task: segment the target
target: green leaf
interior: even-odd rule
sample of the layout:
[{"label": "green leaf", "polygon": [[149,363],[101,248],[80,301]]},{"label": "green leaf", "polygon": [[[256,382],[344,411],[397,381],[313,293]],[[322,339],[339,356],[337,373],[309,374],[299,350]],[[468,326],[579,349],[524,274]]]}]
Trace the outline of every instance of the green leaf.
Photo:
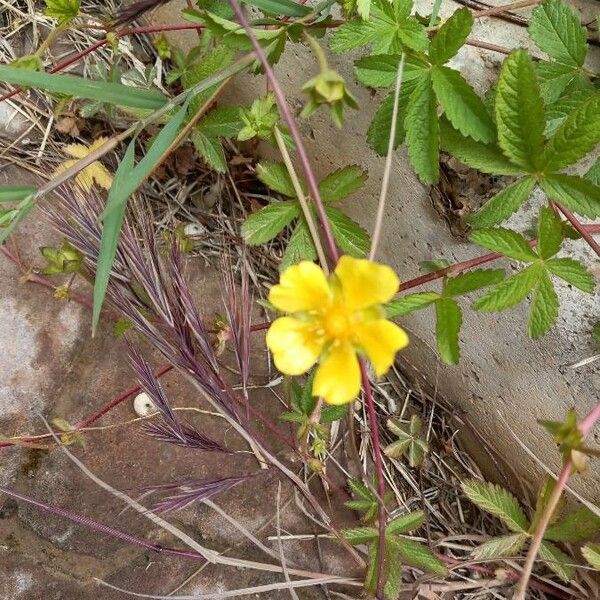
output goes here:
[{"label": "green leaf", "polygon": [[317,257],[316,249],[309,230],[303,218],[301,218],[292,232],[280,264],[280,271],[282,272],[290,266],[298,263],[304,260],[314,261]]},{"label": "green leaf", "polygon": [[520,234],[510,229],[498,227],[499,228],[484,228],[476,230],[472,232],[469,239],[473,242],[492,251],[523,262],[530,262],[537,259],[537,256],[525,238]]},{"label": "green leaf", "polygon": [[340,405],[338,406],[326,406],[322,409],[320,422],[326,424],[335,422],[346,416],[348,408],[347,405]]},{"label": "green leaf", "polygon": [[408,426],[397,423],[390,419],[387,422],[387,427],[398,439],[384,448],[384,452],[389,458],[399,459],[406,454],[409,464],[413,468],[420,466],[423,461],[424,455],[428,450],[428,446],[425,440],[421,438],[420,434],[422,427],[422,422],[419,416],[415,414],[411,418]]},{"label": "green leaf", "polygon": [[590,98],[573,111],[548,142],[544,151],[542,161],[546,172],[557,171],[576,162],[593,150],[600,140],[600,93],[596,93]]},{"label": "green leaf", "polygon": [[346,22],[336,29],[330,38],[329,42],[330,50],[336,54],[340,54],[359,47],[372,43],[377,38],[378,33],[376,24],[370,21],[364,22],[360,20]]},{"label": "green leaf", "polygon": [[537,247],[537,252],[540,257],[544,259],[548,259],[555,255],[560,249],[563,239],[563,234],[562,223],[554,211],[547,207],[541,207],[539,215],[537,237],[538,242]]},{"label": "green leaf", "polygon": [[542,541],[539,550],[539,556],[552,571],[563,581],[568,582],[575,576],[575,568],[571,565],[572,559],[558,548],[549,542]]},{"label": "green leaf", "polygon": [[265,160],[257,164],[256,172],[259,179],[270,189],[281,194],[293,198],[297,196],[290,176],[287,169],[283,163]]},{"label": "green leaf", "polygon": [[458,71],[442,66],[432,68],[431,73],[433,88],[438,100],[451,124],[465,136],[469,136],[475,140],[486,143],[493,142],[496,135],[495,126],[482,101],[472,88]]},{"label": "green leaf", "polygon": [[242,126],[239,107],[227,106],[220,106],[212,110],[199,122],[198,127],[207,137],[236,137]]},{"label": "green leaf", "polygon": [[592,293],[595,288],[595,282],[594,277],[583,264],[576,260],[569,258],[555,258],[546,261],[546,266],[548,270],[568,283],[587,293]]},{"label": "green leaf", "polygon": [[553,174],[545,177],[539,182],[543,190],[550,199],[565,205],[575,213],[592,218],[596,218],[600,217],[600,187],[595,185],[589,180],[575,176],[560,174]]},{"label": "green leaf", "polygon": [[479,269],[481,270],[468,271],[453,277],[447,279],[444,286],[444,296],[456,296],[466,294],[487,286],[498,283],[503,280],[505,274],[503,269]]},{"label": "green leaf", "polygon": [[3,244],[16,228],[20,222],[24,220],[31,212],[35,206],[33,195],[31,195],[24,198],[19,204],[17,208],[0,212],[0,228],[4,228],[0,233],[0,245]]},{"label": "green leaf", "polygon": [[538,339],[547,333],[551,328],[555,322],[558,315],[559,301],[555,289],[545,269],[540,274],[537,285],[532,297],[530,313],[528,323],[528,334],[533,339]]},{"label": "green leaf", "polygon": [[[377,54],[364,57],[355,62],[356,79],[367,86],[376,88],[381,87],[388,87],[394,85],[396,81],[398,70],[398,66],[401,60],[401,55],[395,54]],[[412,82],[424,75],[429,66],[425,60],[417,57],[405,57],[404,67],[402,75],[402,85],[408,82]]]},{"label": "green leaf", "polygon": [[518,501],[511,493],[499,486],[491,483],[474,480],[467,480],[462,483],[463,490],[470,500],[482,509],[500,518],[507,526],[512,531],[519,533],[526,533],[529,525],[526,517]]},{"label": "green leaf", "polygon": [[439,259],[427,260],[419,262],[419,271],[425,274],[434,272],[445,269],[450,266],[450,262],[447,259]]},{"label": "green leaf", "polygon": [[425,521],[425,516],[423,511],[417,511],[396,517],[390,521],[386,527],[386,536],[392,534],[405,534],[413,531],[421,527]]},{"label": "green leaf", "polygon": [[537,283],[543,268],[538,262],[522,270],[515,275],[503,281],[494,288],[475,301],[472,306],[477,310],[484,312],[495,312],[507,309],[519,303],[526,298]]},{"label": "green leaf", "polygon": [[577,67],[582,67],[587,51],[587,36],[585,28],[581,24],[579,16],[565,3],[561,0],[546,0],[542,4],[535,8],[529,23],[528,33],[540,50],[545,52],[557,61],[566,65]]},{"label": "green leaf", "polygon": [[523,533],[510,534],[510,535],[495,537],[477,547],[471,552],[471,556],[476,560],[489,560],[501,558],[518,556],[527,539],[527,535]]},{"label": "green leaf", "polygon": [[107,213],[103,220],[103,226],[94,284],[92,326],[92,331],[95,332],[98,324],[109,281],[112,266],[117,250],[120,232],[126,209],[129,194],[125,195],[122,191],[125,182],[131,177],[134,170],[135,148],[135,138],[128,146],[114,177],[112,185],[108,195],[105,212]]},{"label": "green leaf", "polygon": [[565,90],[571,83],[575,79],[577,72],[573,67],[554,62],[539,61],[535,66],[535,68],[540,86],[540,91],[543,99],[547,105],[551,105],[558,100]]},{"label": "green leaf", "polygon": [[437,113],[437,105],[431,82],[431,76],[427,75],[418,81],[409,101],[405,123],[407,131],[406,136],[406,143],[409,157],[415,171],[423,182],[431,184],[437,182],[439,169],[439,123]]},{"label": "green leaf", "polygon": [[370,247],[370,239],[368,233],[358,224],[339,209],[331,206],[326,206],[326,212],[333,235],[341,250],[346,254],[356,257],[363,257],[368,254]]},{"label": "green leaf", "polygon": [[23,200],[28,196],[36,192],[37,188],[34,186],[24,186],[18,185],[16,186],[4,186],[0,187],[0,203],[19,202]]},{"label": "green leaf", "polygon": [[509,217],[520,208],[523,203],[527,200],[534,188],[536,181],[534,177],[523,177],[512,184],[507,186],[488,200],[481,209],[468,218],[469,223],[474,227],[486,227],[500,223]]},{"label": "green leaf", "polygon": [[504,61],[497,85],[496,102],[496,120],[498,131],[498,143],[505,154],[512,162],[530,172],[536,172],[541,160],[544,139],[543,134],[545,123],[544,110],[539,87],[531,59],[526,50],[515,50]]},{"label": "green leaf", "polygon": [[303,17],[311,12],[311,8],[290,0],[244,0],[244,3],[254,6],[263,12],[272,15],[280,15],[292,17]]},{"label": "green leaf", "polygon": [[[546,476],[541,485],[537,495],[534,515],[528,532],[533,534],[536,530],[553,493],[554,489],[556,485],[556,481],[550,476]],[[556,521],[564,504],[564,497],[561,498],[550,519],[549,524],[551,524]]]},{"label": "green leaf", "polygon": [[460,357],[460,352],[458,335],[462,324],[462,313],[460,308],[456,302],[449,298],[442,298],[435,302],[436,314],[436,338],[438,351],[444,363],[451,365],[458,364]]},{"label": "green leaf", "polygon": [[576,90],[562,96],[558,100],[547,107],[546,112],[546,128],[544,133],[546,137],[551,137],[565,121],[571,115],[576,111],[587,101],[593,96],[595,92],[591,90]]},{"label": "green leaf", "polygon": [[363,544],[378,539],[379,535],[378,529],[371,527],[356,527],[358,528],[342,529],[342,535],[350,544],[354,545]]},{"label": "green leaf", "polygon": [[446,566],[425,546],[417,542],[404,538],[398,538],[392,542],[395,549],[404,564],[421,570],[427,573],[432,573],[441,576],[445,576],[448,572]]},{"label": "green leaf", "polygon": [[[381,103],[376,111],[367,133],[367,139],[368,143],[379,155],[383,156],[387,155],[389,139],[390,135],[394,101],[394,94],[392,91]],[[403,82],[400,90],[398,114],[396,125],[396,129],[394,149],[405,139],[405,123],[406,110],[410,97],[416,85],[416,81]]]},{"label": "green leaf", "polygon": [[569,514],[557,523],[547,528],[544,535],[544,539],[557,542],[576,543],[594,538],[600,530],[600,518],[585,506]]},{"label": "green leaf", "polygon": [[354,193],[363,187],[368,177],[367,172],[357,165],[351,165],[338,169],[328,175],[317,185],[323,202],[334,202],[339,201]]},{"label": "green leaf", "polygon": [[80,98],[84,98],[115,105],[143,109],[156,110],[166,103],[166,97],[157,90],[143,89],[117,83],[102,81],[96,81],[70,75],[49,74],[44,72],[36,72],[9,66],[0,66],[0,81],[7,83],[44,90],[50,92]]},{"label": "green leaf", "polygon": [[64,25],[68,23],[78,16],[80,8],[80,0],[45,0],[46,8],[43,13],[49,17],[57,19],[60,25]]},{"label": "green leaf", "polygon": [[581,550],[584,557],[593,568],[600,570],[600,544],[594,544],[590,543],[585,545]]},{"label": "green leaf", "polygon": [[277,235],[296,218],[300,216],[300,210],[297,202],[291,201],[282,201],[272,203],[249,216],[242,225],[241,230],[242,237],[247,244],[254,245],[258,245],[266,242],[272,239]]},{"label": "green leaf", "polygon": [[435,292],[421,292],[408,295],[402,298],[388,302],[384,307],[389,318],[393,318],[405,315],[418,310],[425,308],[440,298],[439,294]]},{"label": "green leaf", "polygon": [[473,17],[471,11],[466,8],[461,8],[453,13],[453,15],[442,25],[434,36],[430,43],[429,56],[433,64],[438,65],[442,65],[452,58],[464,44],[473,26]]},{"label": "green leaf", "polygon": [[584,178],[592,182],[595,186],[600,186],[600,157],[598,157],[595,162],[585,175]]},{"label": "green leaf", "polygon": [[207,135],[199,129],[196,129],[191,133],[190,138],[198,154],[205,160],[208,165],[216,171],[222,173],[227,172],[227,162],[221,142],[217,137],[211,137]]}]

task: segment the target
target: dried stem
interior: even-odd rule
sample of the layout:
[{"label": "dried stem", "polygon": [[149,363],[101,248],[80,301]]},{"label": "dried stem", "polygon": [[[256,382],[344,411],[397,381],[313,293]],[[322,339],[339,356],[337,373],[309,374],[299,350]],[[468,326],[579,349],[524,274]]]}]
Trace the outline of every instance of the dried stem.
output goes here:
[{"label": "dried stem", "polygon": [[524,8],[540,4],[544,0],[519,0],[506,5],[497,6],[482,10],[476,11],[472,14],[474,18],[479,18],[487,16],[493,16],[502,14],[512,10]]},{"label": "dried stem", "polygon": [[274,135],[279,149],[289,174],[295,191],[316,249],[318,258],[325,273],[328,273],[328,266],[326,257],[322,246],[317,227],[300,182],[296,173],[284,140],[277,126],[274,127]]},{"label": "dried stem", "polygon": [[[554,513],[563,492],[574,469],[573,457],[569,457],[562,469],[556,484],[547,504],[531,541],[522,573],[512,600],[525,600],[525,596],[536,558],[546,530]],[[587,437],[596,423],[600,418],[600,401],[585,418],[579,423],[579,428],[584,439]]]}]

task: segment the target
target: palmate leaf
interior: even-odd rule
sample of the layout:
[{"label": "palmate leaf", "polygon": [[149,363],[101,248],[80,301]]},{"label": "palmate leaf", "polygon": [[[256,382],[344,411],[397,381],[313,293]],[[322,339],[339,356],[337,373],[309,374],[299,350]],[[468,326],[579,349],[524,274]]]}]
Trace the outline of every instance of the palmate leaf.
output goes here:
[{"label": "palmate leaf", "polygon": [[437,292],[418,292],[420,293],[411,294],[397,300],[391,301],[385,305],[386,314],[389,318],[393,318],[405,315],[410,313],[427,307],[441,297]]},{"label": "palmate leaf", "polygon": [[404,534],[412,532],[422,526],[425,521],[425,515],[423,511],[417,511],[396,517],[390,521],[386,527],[386,536],[394,534]]},{"label": "palmate leaf", "polygon": [[530,313],[528,321],[528,334],[533,339],[538,339],[547,333],[551,328],[555,322],[558,315],[559,300],[551,280],[545,269],[541,271],[532,297]]},{"label": "palmate leaf", "polygon": [[465,272],[453,277],[446,279],[443,292],[445,296],[456,296],[466,294],[490,285],[498,283],[503,280],[505,274],[503,269],[479,269]]},{"label": "palmate leaf", "polygon": [[540,50],[544,51],[558,62],[573,67],[582,67],[587,51],[587,34],[577,14],[563,0],[546,0],[535,8],[529,23],[529,34]]},{"label": "palmate leaf", "polygon": [[407,565],[427,573],[432,573],[440,576],[444,576],[449,572],[443,562],[434,555],[428,548],[421,544],[412,540],[405,538],[396,538],[393,542],[389,542],[403,563]]},{"label": "palmate leaf", "polygon": [[546,266],[548,270],[568,283],[581,290],[588,293],[592,293],[595,288],[595,280],[592,274],[583,264],[576,260],[564,257],[566,258],[555,258],[546,261]]},{"label": "palmate leaf", "polygon": [[422,464],[425,452],[428,450],[428,445],[420,436],[422,425],[422,421],[418,415],[413,415],[408,426],[406,426],[396,423],[392,420],[387,420],[387,428],[399,439],[385,447],[384,453],[391,458],[398,459],[405,455],[407,456],[410,466],[413,468]]},{"label": "palmate leaf", "polygon": [[537,253],[543,259],[548,259],[555,255],[560,249],[563,239],[563,232],[562,223],[554,211],[546,207],[541,207],[538,220],[537,237],[538,242],[537,247]]},{"label": "palmate leaf", "polygon": [[241,228],[241,232],[245,242],[251,245],[256,245],[264,243],[272,239],[277,235],[296,218],[300,216],[300,209],[297,203],[292,201],[286,201],[284,202],[275,202],[250,215],[244,222]]},{"label": "palmate leaf", "polygon": [[317,253],[309,230],[303,217],[301,217],[295,227],[289,240],[280,264],[280,271],[284,271],[290,266],[298,263],[304,260],[314,261],[317,257]]},{"label": "palmate leaf", "polygon": [[[383,87],[388,87],[394,85],[396,81],[399,64],[401,60],[401,55],[397,54],[376,54],[359,59],[355,63],[355,71],[357,80],[367,86],[376,88]],[[413,82],[421,77],[429,67],[429,66],[423,57],[405,57],[402,79],[403,86],[409,82]],[[414,89],[414,84],[410,89]]]},{"label": "palmate leaf", "polygon": [[362,188],[367,180],[368,176],[367,172],[357,165],[349,165],[332,172],[319,182],[318,187],[323,202],[336,202],[342,200]]},{"label": "palmate leaf", "polygon": [[568,582],[572,579],[575,574],[575,568],[571,565],[572,559],[553,544],[546,541],[542,541],[539,550],[539,556],[552,571],[563,581]]},{"label": "palmate leaf", "polygon": [[267,160],[265,160],[258,163],[256,170],[257,177],[270,189],[283,195],[292,198],[296,197],[295,189],[287,169],[283,163]]},{"label": "palmate leaf", "polygon": [[462,312],[458,304],[453,300],[449,298],[441,298],[435,302],[436,314],[436,340],[438,352],[444,363],[451,365],[458,364],[460,357],[460,352],[458,335],[462,324]]},{"label": "palmate leaf", "polygon": [[525,50],[515,50],[504,61],[497,86],[495,109],[498,134],[498,142],[505,155],[515,164],[530,172],[536,172],[540,163],[544,140],[545,118],[539,87],[531,58]]},{"label": "palmate leaf", "polygon": [[449,19],[441,26],[430,42],[429,55],[433,64],[438,65],[442,65],[452,58],[464,44],[473,26],[473,17],[471,11],[466,8],[461,8],[453,13]]},{"label": "palmate leaf", "polygon": [[486,560],[517,556],[522,549],[527,539],[527,535],[523,533],[510,534],[510,535],[495,537],[477,547],[471,552],[471,556],[477,560]]},{"label": "palmate leaf", "polygon": [[517,533],[526,533],[529,526],[527,519],[517,499],[508,491],[497,485],[485,482],[474,480],[467,480],[462,483],[463,490],[470,500],[482,509],[498,517],[513,531]]},{"label": "palmate leaf", "polygon": [[600,570],[600,544],[593,544],[591,543],[584,546],[581,550],[584,557],[593,568]]},{"label": "palmate leaf", "polygon": [[367,255],[370,247],[370,239],[368,234],[359,224],[354,221],[339,209],[328,205],[325,210],[328,218],[332,233],[338,245],[344,253],[356,257],[363,257]]},{"label": "palmate leaf", "polygon": [[538,258],[528,242],[522,235],[510,229],[498,227],[494,228],[484,228],[476,230],[472,232],[469,239],[473,242],[493,252],[497,252],[510,258],[528,263],[533,261]]},{"label": "palmate leaf", "polygon": [[594,184],[590,180],[575,176],[562,174],[558,174],[546,175],[540,182],[542,189],[550,199],[565,205],[575,213],[592,218],[596,218],[600,217],[600,187]]},{"label": "palmate leaf", "polygon": [[378,529],[374,527],[356,527],[358,528],[342,529],[341,533],[348,542],[353,545],[362,544],[378,539],[379,535]]}]

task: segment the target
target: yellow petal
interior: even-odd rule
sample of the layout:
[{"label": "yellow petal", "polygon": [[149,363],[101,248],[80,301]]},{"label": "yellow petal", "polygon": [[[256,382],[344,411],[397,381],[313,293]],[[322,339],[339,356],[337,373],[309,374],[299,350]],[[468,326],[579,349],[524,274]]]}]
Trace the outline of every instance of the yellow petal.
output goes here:
[{"label": "yellow petal", "polygon": [[405,331],[392,322],[384,319],[379,319],[355,325],[354,330],[356,339],[361,349],[366,355],[374,367],[377,376],[382,376],[388,371],[394,360],[397,351],[407,346],[409,341],[408,337]]},{"label": "yellow petal", "polygon": [[93,186],[94,181],[93,177],[93,173],[90,172],[89,167],[81,171],[75,176],[75,180],[82,190],[86,192],[90,192]]},{"label": "yellow petal", "polygon": [[78,161],[74,159],[70,159],[62,163],[57,166],[53,173],[53,176],[56,176],[62,173],[68,169],[72,166]]},{"label": "yellow petal", "polygon": [[316,362],[322,350],[322,342],[314,334],[311,324],[304,322],[292,317],[282,317],[275,320],[271,325],[266,336],[266,344],[273,354],[275,364],[279,371],[288,375],[299,375],[309,370]]},{"label": "yellow petal", "polygon": [[308,261],[304,261],[296,265],[291,266],[281,275],[280,283],[270,288],[269,301],[278,309],[285,312],[294,312],[315,310],[323,308],[331,303],[332,295],[325,275],[322,269],[314,263]]},{"label": "yellow petal", "polygon": [[64,147],[64,151],[69,155],[75,158],[80,159],[84,158],[90,153],[90,149],[86,146],[82,144],[70,144]]},{"label": "yellow petal", "polygon": [[322,396],[327,404],[339,405],[348,403],[356,398],[360,390],[361,380],[358,359],[354,350],[349,343],[340,343],[332,348],[330,352],[326,355],[317,369],[313,386],[313,395]]},{"label": "yellow petal", "polygon": [[353,311],[366,308],[376,304],[382,304],[390,300],[397,293],[399,285],[399,279],[391,268],[365,259],[358,259],[348,256],[342,256],[335,270],[335,274],[340,282],[344,299],[348,310]]},{"label": "yellow petal", "polygon": [[89,166],[91,176],[99,186],[109,191],[113,181],[113,177],[106,167],[99,162],[100,161],[96,161]]},{"label": "yellow petal", "polygon": [[105,143],[108,139],[109,138],[103,137],[101,136],[93,142],[90,146],[88,150],[88,154],[95,151]]}]

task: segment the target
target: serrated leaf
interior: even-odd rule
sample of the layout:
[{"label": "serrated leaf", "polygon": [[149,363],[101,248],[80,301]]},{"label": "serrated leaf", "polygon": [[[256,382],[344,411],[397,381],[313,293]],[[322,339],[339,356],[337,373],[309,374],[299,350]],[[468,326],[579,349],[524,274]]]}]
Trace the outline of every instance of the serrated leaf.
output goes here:
[{"label": "serrated leaf", "polygon": [[537,247],[537,252],[540,257],[544,259],[552,258],[560,249],[563,239],[563,234],[562,223],[554,211],[547,207],[541,207],[538,220],[537,237],[538,242]]},{"label": "serrated leaf", "polygon": [[292,201],[286,201],[284,202],[275,202],[250,215],[243,223],[241,229],[241,233],[245,242],[251,245],[256,245],[264,243],[272,239],[277,235],[296,218],[300,216],[300,210],[298,204]]},{"label": "serrated leaf", "polygon": [[339,209],[331,206],[326,206],[326,212],[333,235],[337,243],[343,252],[352,256],[359,257],[363,257],[367,255],[370,247],[370,239],[368,234],[359,224],[354,221]]},{"label": "serrated leaf", "polygon": [[390,301],[384,306],[386,313],[389,318],[396,318],[427,307],[440,298],[439,294],[435,292],[421,292],[408,295],[397,300]]},{"label": "serrated leaf", "polygon": [[527,539],[527,535],[522,533],[516,533],[510,535],[495,537],[477,547],[471,552],[471,556],[476,560],[491,560],[501,558],[517,556],[522,549]]},{"label": "serrated leaf", "polygon": [[600,186],[600,157],[599,157],[585,175],[584,178],[592,182],[595,186]]},{"label": "serrated leaf", "polygon": [[596,93],[590,98],[573,111],[548,142],[543,153],[542,163],[546,172],[551,172],[559,170],[576,162],[592,150],[600,140],[600,93]]},{"label": "serrated leaf", "polygon": [[488,200],[481,209],[468,218],[468,222],[474,227],[487,227],[498,224],[508,218],[521,207],[523,203],[527,200],[536,184],[535,177],[524,177],[507,186]]},{"label": "serrated leaf", "polygon": [[439,125],[436,99],[432,87],[431,76],[427,75],[419,80],[409,100],[405,121],[406,133],[406,143],[410,160],[415,171],[423,182],[431,184],[437,182],[439,171]]},{"label": "serrated leaf", "polygon": [[292,17],[303,17],[310,13],[310,8],[291,0],[244,0],[244,3],[254,6],[263,12],[273,15],[282,15]]},{"label": "serrated leaf", "polygon": [[344,417],[347,413],[348,408],[347,405],[340,405],[338,406],[326,406],[322,409],[320,422],[326,424],[332,423],[339,420]]},{"label": "serrated leaf", "polygon": [[340,54],[348,51],[371,43],[376,39],[378,34],[376,24],[369,21],[365,22],[357,20],[355,21],[347,21],[337,28],[330,38],[329,43],[330,48],[335,54]]},{"label": "serrated leaf", "polygon": [[452,126],[464,135],[485,143],[494,142],[496,134],[495,126],[482,101],[472,88],[458,71],[439,65],[431,70],[433,88],[439,102]]},{"label": "serrated leaf", "polygon": [[532,297],[530,313],[528,323],[528,334],[533,339],[538,339],[547,333],[551,328],[555,322],[558,314],[559,301],[555,290],[550,278],[544,269],[540,274],[537,285]]},{"label": "serrated leaf", "polygon": [[540,163],[544,140],[543,135],[545,124],[544,109],[531,57],[525,50],[515,50],[504,61],[498,81],[495,106],[499,145],[505,154],[512,162],[530,172],[536,172]]},{"label": "serrated leaf", "polygon": [[543,190],[550,199],[565,205],[575,213],[592,218],[596,218],[600,217],[600,187],[595,185],[589,180],[575,176],[560,174],[552,174],[545,177],[539,182]]},{"label": "serrated leaf", "polygon": [[356,527],[358,528],[344,529],[341,532],[343,537],[352,545],[363,544],[378,539],[379,535],[378,529],[371,527]]},{"label": "serrated leaf", "polygon": [[468,239],[473,242],[493,252],[497,252],[507,257],[527,263],[535,260],[538,258],[525,238],[520,234],[513,230],[500,227],[494,228],[484,228],[473,231]]},{"label": "serrated leaf", "polygon": [[287,169],[283,163],[265,160],[258,163],[256,170],[257,177],[270,189],[283,195],[294,198],[296,195],[293,184]]},{"label": "serrated leaf", "polygon": [[572,579],[575,574],[575,568],[571,565],[572,559],[558,548],[554,545],[546,541],[542,541],[539,550],[539,556],[552,571],[563,581],[568,582]]},{"label": "serrated leaf", "polygon": [[558,100],[565,90],[571,83],[575,79],[577,72],[573,67],[554,62],[539,61],[535,66],[540,86],[540,91],[543,99],[547,105],[550,105]]},{"label": "serrated leaf", "polygon": [[218,137],[211,137],[207,135],[200,129],[194,129],[190,135],[190,138],[198,154],[205,160],[208,165],[216,171],[222,173],[227,172],[227,162],[221,142]]},{"label": "serrated leaf", "polygon": [[508,491],[496,484],[474,480],[467,480],[462,483],[462,489],[470,500],[482,509],[498,517],[513,531],[519,533],[525,533],[529,525],[526,516],[517,499]]},{"label": "serrated leaf", "polygon": [[539,264],[533,264],[517,273],[517,274],[505,280],[476,300],[472,305],[474,309],[484,312],[495,312],[504,310],[516,305],[526,298],[536,284],[543,269]]},{"label": "serrated leaf", "polygon": [[544,51],[558,62],[576,67],[582,67],[587,51],[587,35],[578,15],[565,3],[561,0],[546,0],[542,4],[536,7],[529,22],[529,34],[540,50]]},{"label": "serrated leaf", "polygon": [[236,137],[242,126],[239,107],[227,106],[221,106],[212,110],[199,122],[198,126],[207,137]]},{"label": "serrated leaf", "polygon": [[423,511],[417,511],[396,517],[390,521],[386,527],[386,536],[392,534],[403,534],[411,532],[422,526],[425,521],[425,516]]},{"label": "serrated leaf", "polygon": [[309,230],[303,217],[298,222],[291,235],[280,264],[280,271],[284,271],[290,266],[298,263],[304,260],[314,261],[317,257],[316,249]]},{"label": "serrated leaf", "polygon": [[497,146],[485,144],[464,136],[450,125],[446,118],[442,117],[440,121],[440,139],[442,148],[466,165],[485,173],[510,176],[523,174],[523,169],[510,162]]},{"label": "serrated leaf", "polygon": [[481,270],[468,271],[446,280],[444,288],[444,295],[449,296],[454,296],[466,294],[487,286],[498,283],[504,279],[505,274],[503,269],[479,269]]},{"label": "serrated leaf", "polygon": [[572,512],[555,524],[548,527],[544,535],[544,539],[557,542],[562,542],[571,543],[580,542],[594,538],[597,533],[600,532],[600,518],[585,506]]},{"label": "serrated leaf", "polygon": [[[355,68],[356,78],[362,83],[367,86],[376,88],[381,87],[388,87],[394,85],[396,81],[399,64],[401,60],[401,55],[397,54],[375,54],[360,59],[355,62]],[[402,77],[402,84],[415,80],[422,76],[429,67],[428,63],[423,59],[416,57],[405,57],[404,66]]]},{"label": "serrated leaf", "polygon": [[594,544],[590,543],[585,545],[581,550],[584,557],[588,562],[591,566],[600,571],[600,544]]},{"label": "serrated leaf", "polygon": [[68,24],[71,21],[78,16],[80,8],[80,0],[45,0],[46,8],[43,13],[49,17],[57,19],[60,25]]},{"label": "serrated leaf", "polygon": [[432,573],[441,576],[447,575],[448,571],[446,567],[428,548],[421,544],[412,540],[405,538],[399,538],[394,540],[393,545],[395,550],[404,564],[421,570],[427,573]]},{"label": "serrated leaf", "polygon": [[471,11],[466,8],[461,8],[453,13],[449,19],[444,23],[441,26],[430,42],[429,57],[433,64],[442,65],[452,58],[464,44],[473,26],[473,17]]},{"label": "serrated leaf", "polygon": [[595,92],[591,90],[576,90],[564,95],[547,107],[546,114],[546,128],[544,133],[546,137],[552,136],[566,120],[572,114],[582,105],[592,97]]},{"label": "serrated leaf", "polygon": [[391,418],[387,422],[387,428],[399,439],[384,448],[384,453],[391,458],[399,459],[406,454],[409,464],[412,468],[420,466],[423,461],[424,455],[428,450],[428,446],[425,440],[420,437],[420,433],[422,426],[422,421],[418,415],[412,415],[408,426],[396,423]]},{"label": "serrated leaf", "polygon": [[458,364],[460,357],[460,352],[458,335],[462,324],[462,313],[460,308],[456,302],[449,298],[442,298],[435,302],[436,314],[436,339],[438,352],[444,363],[451,365]]},{"label": "serrated leaf", "polygon": [[334,202],[339,201],[354,193],[363,187],[368,177],[367,172],[357,165],[348,165],[348,166],[338,169],[328,175],[317,185],[323,202]]},{"label": "serrated leaf", "polygon": [[583,264],[576,260],[569,258],[555,258],[546,261],[546,266],[548,270],[568,283],[587,293],[592,293],[595,288],[595,282],[594,277]]}]

